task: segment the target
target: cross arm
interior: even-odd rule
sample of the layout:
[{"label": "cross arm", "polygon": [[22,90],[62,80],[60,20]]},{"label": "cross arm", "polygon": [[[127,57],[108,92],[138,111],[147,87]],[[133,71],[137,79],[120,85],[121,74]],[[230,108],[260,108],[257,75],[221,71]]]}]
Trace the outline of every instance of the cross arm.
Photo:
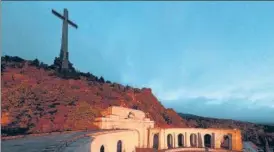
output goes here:
[{"label": "cross arm", "polygon": [[77,29],[78,27],[75,23],[69,20],[68,21],[69,24]]},{"label": "cross arm", "polygon": [[[63,20],[65,20],[65,17],[63,16],[59,13],[52,9],[52,13],[58,17]],[[68,19],[68,23],[72,26],[77,29],[78,27],[78,25],[73,22],[72,21]]]},{"label": "cross arm", "polygon": [[63,16],[59,13],[52,9],[52,13],[58,17],[63,20],[65,19],[64,16]]}]

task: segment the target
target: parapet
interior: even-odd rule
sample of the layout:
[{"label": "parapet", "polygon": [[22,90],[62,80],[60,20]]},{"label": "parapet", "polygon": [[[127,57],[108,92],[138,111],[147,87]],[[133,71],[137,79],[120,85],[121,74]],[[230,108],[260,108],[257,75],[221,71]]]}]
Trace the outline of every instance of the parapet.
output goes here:
[{"label": "parapet", "polygon": [[145,113],[143,111],[131,109],[129,108],[120,107],[116,106],[112,106],[108,108],[107,109],[102,111],[101,113],[104,117],[108,117],[110,115],[115,115],[121,119],[125,119],[130,117],[131,118],[139,120],[144,120],[145,118]]}]

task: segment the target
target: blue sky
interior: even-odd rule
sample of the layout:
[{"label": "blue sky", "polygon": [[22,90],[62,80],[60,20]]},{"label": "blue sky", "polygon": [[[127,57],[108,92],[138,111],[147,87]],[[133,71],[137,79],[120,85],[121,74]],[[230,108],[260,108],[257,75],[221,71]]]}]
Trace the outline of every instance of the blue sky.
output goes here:
[{"label": "blue sky", "polygon": [[28,59],[36,58],[51,65],[55,56],[59,55],[61,36],[61,21],[50,12],[52,8],[60,12],[65,8],[69,8],[69,18],[78,24],[79,29],[69,28],[69,46],[70,60],[79,71],[90,72],[98,76],[102,76],[109,80],[138,87],[150,87],[159,100],[167,107],[171,107],[179,112],[190,113],[198,115],[222,118],[228,118],[258,122],[274,122],[274,2],[269,2],[2,2],[2,55],[16,55]]}]

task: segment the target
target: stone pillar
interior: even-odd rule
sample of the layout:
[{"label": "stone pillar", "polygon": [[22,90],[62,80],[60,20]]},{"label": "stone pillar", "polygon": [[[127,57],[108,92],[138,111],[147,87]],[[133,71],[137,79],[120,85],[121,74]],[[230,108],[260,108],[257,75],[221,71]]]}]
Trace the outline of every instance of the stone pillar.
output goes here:
[{"label": "stone pillar", "polygon": [[232,150],[238,151],[243,148],[242,141],[241,137],[242,138],[241,132],[238,130],[236,130],[234,134],[229,138],[232,138],[232,143],[231,141],[232,146]]},{"label": "stone pillar", "polygon": [[241,131],[239,130],[234,131],[236,132],[234,136],[237,136],[235,137],[236,139],[236,146],[234,150],[235,150],[239,151],[243,149],[243,144],[242,146],[243,142],[242,144],[242,138]]},{"label": "stone pillar", "polygon": [[185,137],[184,135],[185,139],[185,147],[190,147],[190,141],[189,143],[190,139],[188,138],[190,138],[187,132],[185,132]]},{"label": "stone pillar", "polygon": [[174,132],[173,135],[173,142],[174,140],[173,144],[173,148],[176,148],[178,144],[176,143],[178,142],[176,136]]},{"label": "stone pillar", "polygon": [[198,149],[199,145],[199,133],[194,134],[196,135],[196,146]]},{"label": "stone pillar", "polygon": [[139,142],[140,148],[144,148],[144,141],[145,139],[143,138],[147,137],[143,135],[145,135],[144,132],[145,134],[144,129],[136,129],[139,131],[140,135],[140,144]]},{"label": "stone pillar", "polygon": [[150,129],[148,129],[148,147],[146,148],[153,148],[153,136]]},{"label": "stone pillar", "polygon": [[[236,148],[237,142],[236,141],[237,141],[237,137],[233,136],[231,134],[229,134],[229,148],[231,150],[235,149],[236,150],[237,148]],[[233,139],[235,142],[232,141]],[[233,137],[233,138],[232,138]],[[236,141],[235,140],[236,140]],[[235,143],[235,144],[234,144]],[[233,146],[233,147],[232,147]]]},{"label": "stone pillar", "polygon": [[211,146],[211,147],[215,149],[215,137],[216,139],[215,135],[216,137],[215,133],[212,133]]},{"label": "stone pillar", "polygon": [[204,147],[205,147],[204,142],[204,134],[201,134],[201,146]]},{"label": "stone pillar", "polygon": [[159,135],[159,149],[165,149],[166,147],[166,145],[165,142],[166,144],[165,140],[166,142],[164,129],[161,129]]},{"label": "stone pillar", "polygon": [[220,145],[221,145],[221,141],[223,138],[223,134],[218,132],[219,133],[214,133],[214,148],[216,149],[221,148]]},{"label": "stone pillar", "polygon": [[198,133],[198,147],[200,148],[204,147],[204,143],[203,136],[201,133]]},{"label": "stone pillar", "polygon": [[149,133],[147,128],[142,129],[144,130],[144,148],[148,148],[148,140],[149,134],[147,133]]}]

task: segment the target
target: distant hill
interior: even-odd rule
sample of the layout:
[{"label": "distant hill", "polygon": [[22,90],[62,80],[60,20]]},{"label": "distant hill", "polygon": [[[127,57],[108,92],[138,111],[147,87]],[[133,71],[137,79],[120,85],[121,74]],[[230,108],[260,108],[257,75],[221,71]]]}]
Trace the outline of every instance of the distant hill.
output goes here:
[{"label": "distant hill", "polygon": [[265,144],[265,136],[268,140],[270,145],[274,146],[274,126],[268,125],[257,124],[248,122],[238,121],[233,120],[229,119],[222,119],[205,117],[193,115],[192,114],[178,113],[183,119],[187,120],[187,123],[189,126],[203,128],[237,128],[242,130],[242,134],[243,140],[253,141],[252,142],[259,146],[264,146]]},{"label": "distant hill", "polygon": [[274,126],[274,124],[272,123],[259,123],[263,125]]}]

